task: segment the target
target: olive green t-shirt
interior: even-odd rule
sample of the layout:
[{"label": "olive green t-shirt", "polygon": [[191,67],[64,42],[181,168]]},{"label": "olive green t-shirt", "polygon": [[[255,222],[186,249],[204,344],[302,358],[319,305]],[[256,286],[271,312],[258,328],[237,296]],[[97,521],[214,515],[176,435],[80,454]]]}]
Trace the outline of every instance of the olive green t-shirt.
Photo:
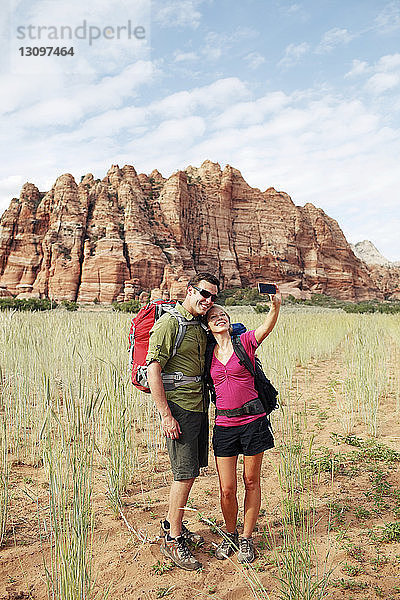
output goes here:
[{"label": "olive green t-shirt", "polygon": [[[207,339],[205,331],[201,324],[187,326],[185,334],[175,356],[171,357],[179,327],[178,320],[171,315],[165,312],[155,323],[150,332],[149,347],[146,361],[148,365],[153,361],[160,363],[163,373],[173,373],[179,371],[188,376],[199,376],[203,374],[204,367],[206,343]],[[204,412],[203,397],[203,385],[201,381],[182,385],[171,391],[166,391],[167,400],[174,402],[182,408],[196,412]],[[188,320],[196,319],[178,302],[175,308]]]}]

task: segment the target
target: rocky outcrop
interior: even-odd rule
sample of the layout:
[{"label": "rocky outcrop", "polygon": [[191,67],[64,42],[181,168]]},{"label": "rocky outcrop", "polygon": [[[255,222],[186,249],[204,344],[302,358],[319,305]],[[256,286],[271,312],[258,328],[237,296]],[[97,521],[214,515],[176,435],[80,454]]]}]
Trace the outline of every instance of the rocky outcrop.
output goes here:
[{"label": "rocky outcrop", "polygon": [[348,300],[379,298],[392,294],[389,280],[383,287],[364,262],[355,256],[337,223],[314,205],[295,206],[288,194],[269,188],[263,192],[248,185],[237,170],[228,165],[222,170],[218,164],[206,160],[199,168],[190,166],[166,179],[155,169],[150,175],[137,174],[133,166],[112,166],[103,180],[95,180],[91,174],[85,175],[78,185],[70,174],[61,175],[48,193],[41,193],[32,183],[24,184],[19,199],[13,199],[0,220],[0,286],[4,294],[74,300],[83,302],[125,300],[135,297],[143,290],[157,289],[161,295],[168,293],[173,297],[183,296],[189,277],[204,269],[218,275],[224,287],[254,285],[258,280],[283,282],[285,290],[301,298],[317,291]]},{"label": "rocky outcrop", "polygon": [[386,299],[393,300],[400,300],[400,262],[392,262],[385,258],[370,241],[366,240],[351,246],[356,256],[365,263],[371,278],[374,283],[383,293]]},{"label": "rocky outcrop", "polygon": [[392,263],[382,255],[374,245],[373,243],[368,240],[364,240],[355,244],[356,245],[350,244],[350,246],[356,256],[361,260],[367,264],[386,266],[390,266]]}]

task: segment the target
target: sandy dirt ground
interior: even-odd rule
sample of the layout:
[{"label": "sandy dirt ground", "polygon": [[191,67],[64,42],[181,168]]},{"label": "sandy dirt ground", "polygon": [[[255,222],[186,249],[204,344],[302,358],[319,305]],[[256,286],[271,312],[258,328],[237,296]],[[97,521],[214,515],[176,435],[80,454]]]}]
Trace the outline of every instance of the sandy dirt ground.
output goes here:
[{"label": "sandy dirt ground", "polygon": [[[340,378],[343,371],[342,356],[339,349],[332,358],[297,368],[291,410],[299,414],[306,409],[307,416],[302,425],[305,439],[312,440],[316,455],[339,455],[345,466],[338,465],[336,472],[322,470],[314,480],[316,526],[315,545],[320,566],[328,552],[329,567],[334,568],[327,590],[329,600],[369,598],[400,599],[400,530],[390,539],[382,539],[385,524],[400,521],[400,463],[383,460],[360,460],[346,466],[346,458],[359,449],[331,436],[342,431],[339,415]],[[95,486],[95,525],[93,571],[98,599],[107,591],[109,599],[149,600],[165,597],[186,600],[197,598],[241,599],[254,597],[246,578],[250,572],[238,565],[236,558],[231,561],[217,561],[212,552],[221,539],[201,517],[214,521],[222,526],[217,478],[213,457],[207,470],[197,479],[191,495],[190,510],[186,512],[187,526],[205,537],[205,545],[194,552],[204,567],[200,572],[190,573],[173,566],[159,553],[159,521],[166,514],[168,493],[171,476],[166,454],[161,452],[155,469],[146,468],[135,474],[125,497],[124,514],[131,530],[123,520],[115,517],[106,505],[104,473],[97,471]],[[43,469],[21,464],[12,466],[10,512],[6,544],[0,551],[0,599],[46,598],[48,594],[45,573],[45,562],[49,564],[49,543],[44,527],[48,512],[47,485]],[[255,534],[258,556],[251,570],[251,576],[257,576],[267,593],[257,597],[279,598],[279,570],[275,558],[282,543],[281,494],[277,473],[280,451],[276,448],[267,453],[263,467],[263,492],[262,509]],[[395,450],[400,450],[400,418],[394,395],[389,394],[381,399],[378,441]],[[366,426],[357,418],[353,432],[364,440],[368,439]],[[243,485],[240,481],[238,497],[243,498]],[[280,445],[280,433],[276,430],[276,447]],[[399,366],[391,364],[392,371]]]}]

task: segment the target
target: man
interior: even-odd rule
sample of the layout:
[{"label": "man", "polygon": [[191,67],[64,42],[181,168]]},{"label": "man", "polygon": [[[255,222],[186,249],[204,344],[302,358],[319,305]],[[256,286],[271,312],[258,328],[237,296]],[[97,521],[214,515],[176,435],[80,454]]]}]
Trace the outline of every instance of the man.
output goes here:
[{"label": "man", "polygon": [[[195,570],[201,568],[201,563],[194,558],[186,544],[203,541],[201,537],[189,531],[182,523],[183,509],[187,502],[194,480],[199,474],[199,468],[208,465],[208,423],[207,408],[204,403],[201,377],[203,372],[206,343],[206,335],[204,327],[198,318],[206,314],[216,301],[219,288],[219,280],[210,273],[198,273],[188,284],[186,296],[182,304],[177,303],[176,308],[188,322],[184,338],[174,356],[174,345],[179,327],[177,319],[167,312],[157,320],[150,333],[149,349],[147,356],[149,386],[161,418],[174,478],[170,491],[167,519],[161,523],[161,533],[163,537],[161,552],[184,570]],[[183,373],[184,379],[176,383],[163,383],[162,374]]]}]

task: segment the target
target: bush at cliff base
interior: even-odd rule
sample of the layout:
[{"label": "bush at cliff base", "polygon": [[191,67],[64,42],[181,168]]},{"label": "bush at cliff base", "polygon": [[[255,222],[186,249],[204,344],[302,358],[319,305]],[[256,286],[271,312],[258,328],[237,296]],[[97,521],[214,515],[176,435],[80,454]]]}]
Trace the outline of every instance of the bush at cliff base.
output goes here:
[{"label": "bush at cliff base", "polygon": [[269,296],[265,295],[259,294],[256,287],[247,287],[245,288],[229,288],[221,291],[218,295],[218,303],[225,306],[242,305],[255,305],[260,302],[265,302],[269,300]]},{"label": "bush at cliff base", "polygon": [[139,311],[141,307],[140,301],[138,300],[132,300],[125,302],[121,303],[115,302],[112,303],[114,310],[127,313],[135,313]]},{"label": "bush at cliff base", "polygon": [[2,298],[0,301],[0,310],[9,310],[7,309],[22,311],[42,311],[49,310],[53,309],[57,307],[57,303],[53,301],[46,299],[40,299],[34,298],[26,299]]},{"label": "bush at cliff base", "polygon": [[64,310],[72,311],[76,311],[78,308],[78,303],[74,301],[63,300],[60,304],[60,307],[66,309]]},{"label": "bush at cliff base", "polygon": [[[348,313],[375,313],[392,314],[400,312],[400,302],[396,301],[388,301],[384,302],[372,301],[365,301],[357,303],[342,301],[323,294],[313,294],[310,300],[301,300],[290,296],[284,300],[285,305],[309,306],[341,309]],[[258,304],[254,307],[256,312],[261,313],[269,311],[269,306],[265,304]]]}]

